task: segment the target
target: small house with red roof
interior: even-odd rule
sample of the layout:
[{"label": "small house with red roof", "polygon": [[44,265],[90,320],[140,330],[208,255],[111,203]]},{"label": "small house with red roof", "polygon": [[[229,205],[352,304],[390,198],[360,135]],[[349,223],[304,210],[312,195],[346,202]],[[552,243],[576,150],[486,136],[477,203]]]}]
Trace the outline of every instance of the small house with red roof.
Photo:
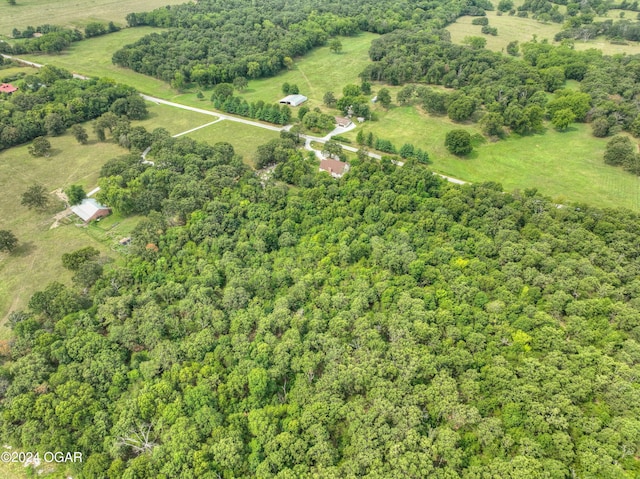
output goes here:
[{"label": "small house with red roof", "polygon": [[6,83],[2,83],[0,86],[0,93],[5,93],[9,94],[13,93],[18,90],[18,88],[10,84]]}]

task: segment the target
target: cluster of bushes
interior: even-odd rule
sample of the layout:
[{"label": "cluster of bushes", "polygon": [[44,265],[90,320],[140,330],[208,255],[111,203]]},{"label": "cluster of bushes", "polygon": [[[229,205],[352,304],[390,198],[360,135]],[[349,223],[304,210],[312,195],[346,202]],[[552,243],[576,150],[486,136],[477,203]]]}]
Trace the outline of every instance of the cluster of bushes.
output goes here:
[{"label": "cluster of bushes", "polygon": [[640,21],[621,20],[615,21],[610,19],[600,22],[591,22],[587,24],[579,24],[565,29],[557,33],[554,38],[557,42],[566,39],[572,39],[586,41],[599,36],[603,36],[610,40],[612,43],[623,44],[628,41],[640,41]]},{"label": "cluster of bushes", "polygon": [[604,155],[604,162],[609,165],[616,166],[621,166],[626,170],[636,175],[640,175],[640,155],[638,151],[637,145],[632,142],[627,136],[614,136],[607,144]]},{"label": "cluster of bushes", "polygon": [[298,117],[301,121],[304,127],[315,132],[323,132],[331,130],[335,127],[335,119],[333,116],[323,113],[316,107],[312,112],[306,107],[302,107],[299,111]]}]

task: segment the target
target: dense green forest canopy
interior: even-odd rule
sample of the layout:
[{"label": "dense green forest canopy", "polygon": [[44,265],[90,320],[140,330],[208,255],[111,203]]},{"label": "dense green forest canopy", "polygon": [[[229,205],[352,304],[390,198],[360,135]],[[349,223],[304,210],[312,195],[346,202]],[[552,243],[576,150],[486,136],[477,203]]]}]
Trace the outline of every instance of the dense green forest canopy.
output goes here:
[{"label": "dense green forest canopy", "polygon": [[384,33],[415,24],[443,26],[471,8],[492,8],[490,3],[485,0],[434,1],[430,2],[403,0],[348,0],[329,2],[314,0],[247,2],[240,0],[205,0],[200,2],[162,8],[146,13],[133,13],[126,17],[130,26],[143,25],[171,27],[167,32],[147,36],[115,53],[113,59],[115,64],[171,82],[194,82],[203,86],[232,81],[235,77],[255,78],[274,75],[285,67],[285,59],[299,56],[326,42],[330,35],[352,35],[360,31]]},{"label": "dense green forest canopy", "polygon": [[640,394],[636,381],[640,372],[640,217],[627,211],[601,210],[584,206],[559,208],[533,191],[503,193],[499,184],[450,185],[411,161],[399,169],[387,162],[353,161],[350,173],[336,182],[286,138],[269,150],[279,165],[269,181],[247,169],[228,144],[205,145],[157,131],[152,134],[154,167],[144,167],[132,157],[115,159],[103,169],[103,187],[112,198],[142,200],[133,193],[152,196],[154,208],[138,226],[123,265],[97,269],[98,257],[76,254],[74,286],[53,283],[31,297],[28,310],[11,315],[15,337],[0,366],[0,432],[7,441],[26,450],[82,450],[87,458],[80,466],[83,477],[136,478],[180,477],[465,478],[626,478],[639,474]]}]

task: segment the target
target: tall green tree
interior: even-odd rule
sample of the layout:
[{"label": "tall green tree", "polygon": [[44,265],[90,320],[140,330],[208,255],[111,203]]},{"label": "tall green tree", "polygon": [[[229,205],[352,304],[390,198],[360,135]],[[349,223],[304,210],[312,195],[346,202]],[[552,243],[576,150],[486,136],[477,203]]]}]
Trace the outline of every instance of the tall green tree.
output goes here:
[{"label": "tall green tree", "polygon": [[335,53],[339,53],[341,52],[343,47],[342,43],[339,39],[335,38],[337,39],[332,39],[329,43],[329,47],[332,52]]},{"label": "tall green tree", "polygon": [[49,196],[44,186],[40,184],[33,184],[22,194],[21,205],[28,207],[30,209],[39,209],[41,210],[47,207],[49,203]]},{"label": "tall green tree", "polygon": [[80,144],[84,145],[88,143],[88,134],[86,130],[82,125],[76,124],[71,127],[71,131],[75,138]]},{"label": "tall green tree", "polygon": [[387,110],[390,106],[392,101],[390,91],[386,88],[382,88],[382,89],[378,91],[377,97],[377,101]]},{"label": "tall green tree", "polygon": [[472,150],[471,136],[468,131],[459,129],[451,130],[446,134],[445,143],[445,147],[452,153],[456,155],[463,156],[469,154]]},{"label": "tall green tree", "polygon": [[49,156],[51,149],[51,143],[44,137],[38,137],[33,140],[31,144],[28,148],[29,153],[35,157]]},{"label": "tall green tree", "polygon": [[18,244],[18,240],[12,232],[8,230],[0,230],[0,251],[5,251],[11,253],[16,248]]},{"label": "tall green tree", "polygon": [[64,190],[67,196],[69,204],[73,206],[78,204],[82,202],[86,197],[86,193],[82,187],[82,186],[76,184],[72,184]]}]

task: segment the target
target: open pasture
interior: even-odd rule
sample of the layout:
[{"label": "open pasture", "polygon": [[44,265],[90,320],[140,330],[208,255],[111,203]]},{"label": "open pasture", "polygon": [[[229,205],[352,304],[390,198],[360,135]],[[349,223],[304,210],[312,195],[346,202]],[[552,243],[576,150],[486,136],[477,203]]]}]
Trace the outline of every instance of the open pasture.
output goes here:
[{"label": "open pasture", "polygon": [[[588,124],[573,124],[566,132],[559,132],[549,126],[541,133],[522,136],[514,134],[503,140],[476,145],[474,150],[467,158],[458,158],[447,151],[444,142],[447,131],[460,128],[468,130],[472,135],[480,132],[476,125],[454,123],[446,117],[432,116],[419,111],[414,107],[404,107],[392,106],[388,111],[375,107],[380,119],[376,122],[368,122],[358,127],[372,132],[378,137],[391,140],[398,149],[405,143],[412,143],[428,152],[432,162],[431,168],[437,172],[472,182],[493,181],[501,183],[506,190],[533,188],[561,202],[582,202],[604,207],[625,207],[640,212],[640,179],[621,169],[605,165],[602,158],[607,140],[593,137]],[[357,129],[344,135],[355,140]]]},{"label": "open pasture", "polygon": [[140,12],[152,10],[167,5],[185,3],[182,0],[57,0],[18,0],[16,5],[10,6],[5,2],[0,3],[0,35],[10,36],[13,29],[17,28],[21,30],[29,26],[35,27],[44,24],[52,24],[70,27],[83,27],[87,24],[94,21],[108,22],[112,21],[118,25],[122,26],[126,25],[125,16],[132,12]]}]

